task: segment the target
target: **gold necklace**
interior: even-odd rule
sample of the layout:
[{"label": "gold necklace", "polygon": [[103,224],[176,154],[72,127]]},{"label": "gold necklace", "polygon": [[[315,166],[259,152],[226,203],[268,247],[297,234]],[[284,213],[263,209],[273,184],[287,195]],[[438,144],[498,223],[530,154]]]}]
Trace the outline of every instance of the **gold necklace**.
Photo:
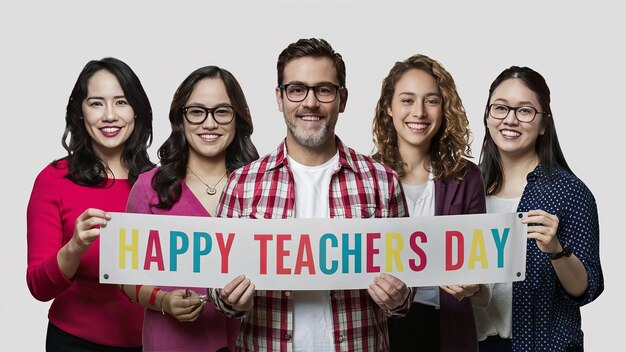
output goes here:
[{"label": "gold necklace", "polygon": [[211,186],[206,183],[201,179],[195,173],[192,169],[188,167],[188,170],[203,184],[207,187],[206,189],[206,193],[211,196],[216,194],[217,192],[216,188],[215,188],[227,174],[227,170],[225,173],[215,184],[214,186]]}]

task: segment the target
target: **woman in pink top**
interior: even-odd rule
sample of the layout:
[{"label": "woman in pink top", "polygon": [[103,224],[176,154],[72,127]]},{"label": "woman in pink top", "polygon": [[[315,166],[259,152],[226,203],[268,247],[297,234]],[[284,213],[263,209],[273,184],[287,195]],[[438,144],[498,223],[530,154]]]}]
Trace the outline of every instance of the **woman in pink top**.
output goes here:
[{"label": "woman in pink top", "polygon": [[[226,70],[213,66],[207,66],[192,72],[181,84],[174,95],[169,114],[172,131],[169,137],[158,151],[161,164],[160,168],[140,175],[131,192],[126,211],[134,213],[199,216],[212,216],[227,178],[228,173],[258,158],[258,154],[250,138],[253,131],[252,121],[243,91],[234,76]],[[206,288],[138,286],[124,285],[124,289],[131,298],[147,308],[143,331],[144,351],[212,351],[234,349],[239,323],[236,319],[227,318],[218,312],[212,304],[207,305],[202,295],[206,294]]]},{"label": "woman in pink top", "polygon": [[66,128],[61,141],[69,155],[51,163],[37,176],[27,209],[28,258],[27,280],[28,286],[34,298],[43,301],[53,300],[48,316],[49,320],[46,344],[47,351],[141,351],[141,323],[144,312],[131,302],[116,285],[99,284],[99,225],[103,225],[111,218],[106,212],[123,211],[133,183],[139,174],[153,168],[146,151],[152,139],[152,116],[150,104],[139,79],[126,63],[114,58],[106,58],[96,61],[90,61],[81,72],[70,96],[66,114]]}]

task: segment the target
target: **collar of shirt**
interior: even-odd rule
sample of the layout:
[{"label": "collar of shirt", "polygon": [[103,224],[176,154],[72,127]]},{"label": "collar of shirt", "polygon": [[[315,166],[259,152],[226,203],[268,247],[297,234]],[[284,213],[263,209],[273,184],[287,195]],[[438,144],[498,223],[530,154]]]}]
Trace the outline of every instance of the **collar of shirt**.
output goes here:
[{"label": "collar of shirt", "polygon": [[[356,157],[352,155],[352,151],[346,146],[342,143],[339,137],[335,137],[336,141],[337,148],[339,156],[338,163],[339,167],[335,170],[337,171],[342,167],[348,168],[354,172],[357,172],[356,161]],[[272,154],[274,155],[268,159],[270,160],[267,167],[268,170],[272,170],[284,166],[289,169],[286,144],[286,138]]]}]

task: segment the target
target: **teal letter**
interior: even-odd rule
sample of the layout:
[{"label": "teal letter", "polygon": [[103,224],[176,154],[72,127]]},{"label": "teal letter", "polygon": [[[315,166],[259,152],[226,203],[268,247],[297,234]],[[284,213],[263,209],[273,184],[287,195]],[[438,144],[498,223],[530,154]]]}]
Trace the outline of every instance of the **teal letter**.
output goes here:
[{"label": "teal letter", "polygon": [[[184,253],[188,250],[189,242],[188,236],[184,232],[176,231],[170,231],[170,271],[177,271],[177,256]],[[179,249],[177,245],[179,237],[181,240],[181,246]]]},{"label": "teal letter", "polygon": [[503,268],[504,264],[504,248],[506,244],[507,241],[510,228],[505,228],[502,237],[500,238],[499,234],[498,229],[491,229],[492,235],[494,239],[494,242],[498,252],[498,268]]},{"label": "teal letter", "polygon": [[334,234],[328,233],[321,236],[320,241],[320,263],[321,271],[325,274],[329,275],[335,273],[338,268],[338,264],[337,260],[331,261],[331,268],[329,269],[326,264],[327,263],[326,258],[326,252],[327,248],[326,244],[327,240],[331,240],[331,247],[338,247],[338,243],[337,238]]},{"label": "teal letter", "polygon": [[355,245],[354,249],[349,249],[349,233],[342,233],[342,273],[349,273],[349,256],[354,256],[355,264],[355,273],[361,273],[362,256],[361,233],[355,233]]},{"label": "teal letter", "polygon": [[[208,233],[201,232],[194,232],[193,258],[193,272],[200,272],[200,256],[209,254],[212,248],[212,240]],[[201,245],[200,240],[203,239],[206,245],[204,250],[200,250]]]}]

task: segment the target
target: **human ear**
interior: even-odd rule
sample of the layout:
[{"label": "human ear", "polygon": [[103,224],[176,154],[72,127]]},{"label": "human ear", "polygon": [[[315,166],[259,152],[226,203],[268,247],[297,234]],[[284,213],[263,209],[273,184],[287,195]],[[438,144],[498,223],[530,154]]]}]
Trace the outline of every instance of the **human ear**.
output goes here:
[{"label": "human ear", "polygon": [[280,112],[283,112],[283,101],[280,87],[276,87],[275,91],[278,108]]}]

